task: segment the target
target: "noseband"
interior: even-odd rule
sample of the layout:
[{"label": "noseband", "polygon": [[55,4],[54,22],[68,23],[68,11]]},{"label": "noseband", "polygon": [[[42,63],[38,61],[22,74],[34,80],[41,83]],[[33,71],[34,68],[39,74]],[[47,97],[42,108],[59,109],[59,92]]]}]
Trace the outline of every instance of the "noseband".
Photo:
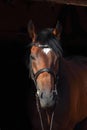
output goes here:
[{"label": "noseband", "polygon": [[55,81],[56,78],[54,72],[49,68],[42,68],[44,69],[39,69],[41,70],[37,71],[37,73],[33,75],[33,76],[35,83],[37,79],[40,74],[46,72],[51,74],[54,78]]}]

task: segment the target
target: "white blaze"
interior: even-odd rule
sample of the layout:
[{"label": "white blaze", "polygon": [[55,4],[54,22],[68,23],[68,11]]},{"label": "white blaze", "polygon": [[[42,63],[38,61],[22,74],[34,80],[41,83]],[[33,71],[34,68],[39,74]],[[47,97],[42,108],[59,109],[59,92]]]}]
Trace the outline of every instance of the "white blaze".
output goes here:
[{"label": "white blaze", "polygon": [[44,48],[43,51],[46,55],[50,50],[51,52],[51,48]]}]

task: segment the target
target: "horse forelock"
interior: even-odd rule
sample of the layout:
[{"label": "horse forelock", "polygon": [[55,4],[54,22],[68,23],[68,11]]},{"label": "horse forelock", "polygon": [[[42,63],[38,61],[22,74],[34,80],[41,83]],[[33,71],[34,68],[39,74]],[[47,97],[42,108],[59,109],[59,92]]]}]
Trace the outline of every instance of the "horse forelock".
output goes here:
[{"label": "horse forelock", "polygon": [[41,44],[42,45],[48,45],[55,53],[61,57],[62,57],[63,50],[62,49],[61,44],[57,37],[53,35],[52,30],[54,29],[48,29],[50,28],[43,30],[37,34],[37,38],[36,39],[37,43]]}]

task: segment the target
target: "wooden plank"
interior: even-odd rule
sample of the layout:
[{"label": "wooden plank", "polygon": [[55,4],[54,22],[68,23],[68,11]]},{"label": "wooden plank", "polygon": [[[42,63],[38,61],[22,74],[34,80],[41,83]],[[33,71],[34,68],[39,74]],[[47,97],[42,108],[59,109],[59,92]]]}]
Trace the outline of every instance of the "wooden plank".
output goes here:
[{"label": "wooden plank", "polygon": [[82,6],[87,6],[87,0],[31,0],[32,3],[32,1],[35,2],[51,2],[59,4],[65,4],[69,5]]}]

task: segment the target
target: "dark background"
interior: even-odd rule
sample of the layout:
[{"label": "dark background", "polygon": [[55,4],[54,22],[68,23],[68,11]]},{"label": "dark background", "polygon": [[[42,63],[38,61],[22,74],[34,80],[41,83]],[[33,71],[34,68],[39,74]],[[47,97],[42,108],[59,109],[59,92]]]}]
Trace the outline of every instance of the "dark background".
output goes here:
[{"label": "dark background", "polygon": [[31,86],[32,82],[28,77],[28,70],[26,67],[26,46],[30,41],[27,31],[27,25],[29,20],[32,19],[34,22],[37,30],[42,29],[46,27],[54,27],[57,21],[58,20],[59,20],[63,28],[61,36],[61,45],[64,51],[64,56],[80,55],[87,56],[87,8],[79,6],[63,5],[53,3],[39,2],[28,2],[27,4],[22,2],[22,1],[13,0],[12,2],[4,0],[0,1],[0,78],[0,96],[1,101],[0,106],[1,109],[0,114],[0,126],[4,130],[10,130],[23,129],[28,130],[31,126],[31,124],[29,120],[29,116],[31,115],[31,110],[32,96],[34,93],[30,90],[32,90]]}]

